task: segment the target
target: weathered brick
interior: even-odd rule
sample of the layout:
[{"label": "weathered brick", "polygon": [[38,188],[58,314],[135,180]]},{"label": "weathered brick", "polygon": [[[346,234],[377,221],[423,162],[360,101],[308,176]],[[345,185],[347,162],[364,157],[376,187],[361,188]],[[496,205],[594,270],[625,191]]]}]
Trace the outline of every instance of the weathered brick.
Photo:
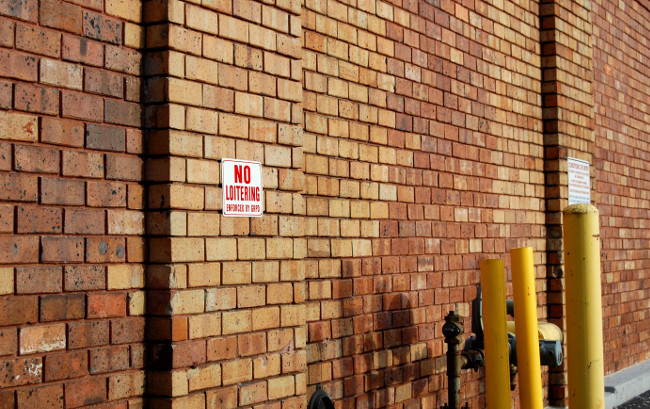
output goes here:
[{"label": "weathered brick", "polygon": [[117,19],[109,17],[90,11],[84,10],[82,17],[83,21],[82,25],[83,29],[83,34],[88,37],[102,41],[117,44],[121,44],[123,31],[123,22]]},{"label": "weathered brick", "polygon": [[86,243],[86,262],[92,263],[111,262],[124,262],[126,254],[125,243],[125,237],[101,236],[99,237],[89,237],[85,239]]},{"label": "weathered brick", "polygon": [[73,205],[81,205],[85,204],[85,183],[80,180],[57,178],[41,177],[41,203],[46,204]]},{"label": "weathered brick", "polygon": [[41,262],[79,262],[84,260],[84,242],[83,238],[63,237],[43,236],[41,239]]},{"label": "weathered brick", "polygon": [[98,377],[100,376],[81,380],[70,381],[65,384],[65,407],[74,408],[107,401],[107,381],[105,377]]},{"label": "weathered brick", "polygon": [[104,115],[106,122],[120,125],[133,126],[141,126],[141,108],[139,104],[119,100],[107,99],[105,102]]},{"label": "weathered brick", "polygon": [[41,137],[41,142],[59,145],[74,146],[83,146],[83,124],[75,121],[45,117],[41,119],[40,135]]},{"label": "weathered brick", "polygon": [[109,343],[110,335],[109,330],[110,326],[109,322],[105,320],[99,321],[94,321],[86,320],[73,322],[68,325],[68,349],[85,348],[95,346],[107,345]]},{"label": "weathered brick", "polygon": [[64,274],[64,285],[65,291],[79,291],[105,289],[106,284],[106,274],[104,266],[84,265],[79,265],[77,266],[66,266]]},{"label": "weathered brick", "polygon": [[82,294],[60,294],[55,295],[40,296],[40,321],[57,321],[77,319],[81,319],[85,317],[85,296]]},{"label": "weathered brick", "polygon": [[39,132],[37,121],[37,117],[35,116],[12,112],[8,112],[0,111],[0,133],[4,139],[27,141],[37,141]]},{"label": "weathered brick", "polygon": [[62,113],[64,117],[94,121],[98,122],[103,120],[103,114],[104,106],[102,98],[96,96],[70,91],[62,91]]},{"label": "weathered brick", "polygon": [[63,34],[62,41],[62,56],[64,60],[76,62],[80,62],[94,66],[102,66],[104,62],[104,47],[101,43],[81,37]]},{"label": "weathered brick", "polygon": [[40,61],[40,69],[39,80],[42,83],[59,87],[81,90],[83,83],[83,71],[81,67],[77,65],[56,60],[42,58]]},{"label": "weathered brick", "polygon": [[30,26],[23,24],[16,24],[16,47],[25,51],[41,54],[53,57],[59,57],[61,53],[61,34],[55,31],[43,29],[35,26]]},{"label": "weathered brick", "polygon": [[0,4],[0,14],[5,15],[32,22],[36,22],[38,18],[38,2],[34,0],[9,0]]},{"label": "weathered brick", "polygon": [[120,98],[124,96],[124,76],[113,72],[98,69],[88,68],[84,68],[84,91]]},{"label": "weathered brick", "polygon": [[61,292],[62,288],[62,268],[57,266],[36,266],[32,267],[16,267],[16,292],[20,294],[47,293],[54,293]]},{"label": "weathered brick", "polygon": [[104,176],[104,156],[100,153],[77,151],[73,151],[63,150],[62,173],[64,176],[96,178],[100,178]]},{"label": "weathered brick", "polygon": [[5,77],[14,78],[27,81],[37,81],[38,77],[38,58],[31,55],[19,52],[2,49],[0,52],[0,74]]},{"label": "weathered brick", "polygon": [[142,180],[143,168],[143,161],[139,157],[122,155],[108,154],[106,156],[106,177],[109,179],[114,179],[134,181],[138,181]]},{"label": "weathered brick", "polygon": [[47,173],[58,173],[60,163],[59,150],[45,147],[28,145],[15,145],[14,154],[14,167],[17,171]]},{"label": "weathered brick", "polygon": [[82,33],[82,16],[80,7],[70,4],[61,2],[57,0],[44,0],[40,2],[39,17],[40,23],[45,26],[54,28],[78,34]]},{"label": "weathered brick", "polygon": [[87,205],[95,207],[125,207],[127,204],[127,189],[125,183],[117,182],[92,181],[87,183],[86,193],[87,195]]},{"label": "weathered brick", "polygon": [[0,387],[5,388],[40,383],[43,375],[43,369],[42,358],[17,358],[15,359],[9,359],[0,361]]},{"label": "weathered brick", "polygon": [[56,354],[49,354],[45,357],[44,366],[44,381],[53,381],[80,377],[88,374],[88,359],[86,351],[80,351],[78,352],[71,352]]},{"label": "weathered brick", "polygon": [[56,323],[58,324],[37,325],[21,328],[19,332],[19,351],[21,355],[40,352],[46,352],[65,349],[66,345],[66,325],[63,323]]},{"label": "weathered brick", "polygon": [[103,210],[85,209],[70,208],[65,210],[65,221],[64,232],[67,234],[101,234],[105,233],[105,215]]},{"label": "weathered brick", "polygon": [[95,124],[89,124],[86,126],[85,139],[86,147],[90,149],[94,149],[116,151],[124,152],[126,148],[126,133],[125,129],[117,127]]},{"label": "weathered brick", "polygon": [[0,325],[14,325],[30,323],[35,323],[38,319],[38,296],[8,296],[6,297],[0,297],[0,310],[2,314],[0,317]]},{"label": "weathered brick", "polygon": [[[13,86],[12,82],[0,80],[0,108],[7,109],[11,109],[13,106]],[[0,32],[0,36],[3,34]],[[0,24],[0,29],[2,27]]]}]

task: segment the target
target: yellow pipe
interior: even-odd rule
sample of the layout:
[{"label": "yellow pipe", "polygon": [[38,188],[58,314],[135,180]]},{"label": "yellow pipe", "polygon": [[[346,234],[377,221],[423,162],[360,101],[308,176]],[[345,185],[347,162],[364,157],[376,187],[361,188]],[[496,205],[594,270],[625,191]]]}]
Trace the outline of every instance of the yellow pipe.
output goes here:
[{"label": "yellow pipe", "polygon": [[593,205],[577,204],[567,207],[564,211],[564,255],[566,298],[567,338],[567,348],[569,408],[592,409],[601,409],[605,407],[604,390],[603,342],[600,267],[600,242],[598,216],[598,211]]},{"label": "yellow pipe", "polygon": [[505,281],[504,259],[499,259],[481,260],[481,280],[482,290],[484,335],[486,378],[486,389],[487,409],[510,409],[510,384],[509,351],[507,337],[506,310]]},{"label": "yellow pipe", "polygon": [[510,250],[511,259],[513,292],[515,315],[516,348],[520,388],[519,388],[521,407],[528,409],[543,409],[543,401],[541,379],[541,371],[539,345],[539,338],[537,324],[537,308],[533,251],[531,247],[515,249]]},{"label": "yellow pipe", "polygon": [[[538,338],[541,340],[548,340],[563,341],[563,334],[561,329],[555,324],[542,321],[538,321],[537,324]],[[507,326],[508,332],[515,333],[515,321],[508,321]]]}]

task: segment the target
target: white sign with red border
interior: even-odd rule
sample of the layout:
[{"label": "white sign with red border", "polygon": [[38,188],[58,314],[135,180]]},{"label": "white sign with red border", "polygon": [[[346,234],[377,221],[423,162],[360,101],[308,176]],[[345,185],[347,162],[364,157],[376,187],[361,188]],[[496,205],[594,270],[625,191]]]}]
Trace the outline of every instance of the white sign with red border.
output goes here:
[{"label": "white sign with red border", "polygon": [[261,217],[263,214],[263,192],[261,163],[257,162],[224,158],[221,163],[222,175],[223,203],[223,215],[233,217]]},{"label": "white sign with red border", "polygon": [[590,204],[591,200],[590,189],[590,166],[589,162],[575,158],[567,157],[568,175],[568,186],[569,192],[568,197],[569,205],[581,203],[586,204]]}]

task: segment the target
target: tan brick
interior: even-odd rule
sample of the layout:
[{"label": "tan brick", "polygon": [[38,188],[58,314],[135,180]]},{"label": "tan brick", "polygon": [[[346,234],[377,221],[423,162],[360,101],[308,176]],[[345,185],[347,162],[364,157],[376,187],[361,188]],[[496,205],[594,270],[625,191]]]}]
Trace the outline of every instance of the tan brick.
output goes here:
[{"label": "tan brick", "polygon": [[277,307],[266,307],[253,310],[254,317],[253,322],[253,331],[276,328],[280,326],[280,309]]},{"label": "tan brick", "polygon": [[77,65],[54,60],[44,59],[40,59],[40,75],[39,79],[41,83],[72,89],[81,90],[83,86],[83,71],[81,67]]},{"label": "tan brick", "polygon": [[253,379],[253,371],[252,360],[249,358],[241,358],[236,360],[227,362],[222,365],[222,379],[223,385],[228,385],[241,382],[249,381]]},{"label": "tan brick", "polygon": [[144,393],[145,385],[145,376],[144,371],[138,371],[113,375],[108,378],[108,393],[109,399],[114,400],[126,398],[133,396],[140,396]]},{"label": "tan brick", "polygon": [[109,265],[107,268],[107,286],[108,290],[115,289],[144,288],[144,267],[140,265],[123,264],[121,265]]},{"label": "tan brick", "polygon": [[236,307],[237,293],[236,288],[226,287],[224,288],[213,288],[206,290],[206,311],[230,310]]},{"label": "tan brick", "polygon": [[206,260],[212,261],[237,260],[237,239],[231,238],[208,238],[206,241]]},{"label": "tan brick", "polygon": [[199,108],[188,107],[187,111],[185,124],[186,130],[198,132],[206,134],[211,134],[213,135],[218,133],[219,118],[218,113],[212,110],[201,109]]},{"label": "tan brick", "polygon": [[251,283],[251,262],[227,262],[222,264],[222,284],[226,285],[242,284],[246,284]]},{"label": "tan brick", "polygon": [[262,306],[266,303],[265,285],[250,285],[248,286],[241,286],[237,288],[237,308],[248,308],[253,307]]},{"label": "tan brick", "polygon": [[185,104],[198,106],[202,105],[202,87],[201,83],[173,78],[168,78],[168,97],[170,102],[176,102],[181,104]]},{"label": "tan brick", "polygon": [[203,160],[188,159],[186,163],[187,169],[187,180],[189,183],[206,184],[210,184],[215,185],[220,183],[220,168],[219,163],[215,161]]},{"label": "tan brick", "polygon": [[240,399],[239,401],[241,405],[248,405],[258,403],[267,400],[267,381],[260,381],[242,386],[240,389]]},{"label": "tan brick", "polygon": [[140,316],[144,315],[146,302],[145,295],[145,291],[138,291],[134,292],[130,292],[128,295],[128,314],[131,316]]},{"label": "tan brick", "polygon": [[108,233],[111,234],[136,235],[140,235],[144,234],[144,214],[140,211],[116,210],[108,210]]},{"label": "tan brick", "polygon": [[287,304],[293,302],[293,285],[290,283],[276,283],[274,284],[269,284],[267,287],[267,304]]},{"label": "tan brick", "polygon": [[196,30],[213,34],[218,34],[219,30],[218,23],[218,13],[188,4],[186,7],[186,23],[188,27]]},{"label": "tan brick", "polygon": [[246,238],[244,239],[238,239],[237,242],[238,258],[241,260],[261,260],[265,258],[265,239],[261,238]]},{"label": "tan brick", "polygon": [[188,229],[187,234],[190,236],[218,236],[220,228],[220,215],[217,213],[196,213],[192,212],[188,213],[187,226]]},{"label": "tan brick", "polygon": [[281,327],[296,326],[303,325],[305,321],[306,317],[306,311],[304,305],[282,305],[281,308]]},{"label": "tan brick", "polygon": [[[187,282],[189,287],[201,287],[216,286],[220,284],[220,269],[221,265],[218,263],[196,263],[194,264],[189,264],[188,269]],[[207,300],[206,305],[207,307]]]},{"label": "tan brick", "polygon": [[[221,313],[212,313],[208,314],[193,315],[188,318],[189,339],[204,338],[212,336],[220,335],[221,331]],[[191,385],[189,389],[192,389]]]},{"label": "tan brick", "polygon": [[0,111],[0,133],[3,139],[30,141],[37,141],[39,136],[38,117],[36,116],[29,115],[12,112]]},{"label": "tan brick", "polygon": [[247,332],[251,331],[252,325],[252,315],[250,310],[243,311],[224,312],[222,316],[222,332],[224,335]]},{"label": "tan brick", "polygon": [[224,15],[219,15],[219,35],[222,37],[244,43],[249,43],[249,38],[248,25],[246,22]]},{"label": "tan brick", "polygon": [[141,2],[135,2],[127,0],[106,0],[105,5],[106,13],[121,18],[138,23],[141,21],[142,11],[142,6]]},{"label": "tan brick", "polygon": [[287,397],[295,394],[295,379],[293,375],[276,378],[268,379],[269,399],[278,399]]},{"label": "tan brick", "polygon": [[187,376],[188,378],[189,391],[191,392],[202,389],[217,387],[221,385],[221,364],[212,363],[201,367],[188,370]]},{"label": "tan brick", "polygon": [[203,36],[203,55],[206,57],[223,63],[230,64],[234,64],[234,45],[232,42],[222,39],[209,36]]},{"label": "tan brick", "polygon": [[58,324],[44,325],[34,325],[27,327],[21,328],[19,332],[19,353],[22,355],[34,353],[61,350],[66,348],[66,325],[62,323]]},{"label": "tan brick", "polygon": [[192,314],[196,314],[204,312],[204,290],[184,290],[175,292],[172,296],[170,302],[169,310],[172,315]]},{"label": "tan brick", "polygon": [[239,92],[235,92],[235,112],[241,114],[252,116],[263,117],[263,99],[260,95],[255,95]]}]

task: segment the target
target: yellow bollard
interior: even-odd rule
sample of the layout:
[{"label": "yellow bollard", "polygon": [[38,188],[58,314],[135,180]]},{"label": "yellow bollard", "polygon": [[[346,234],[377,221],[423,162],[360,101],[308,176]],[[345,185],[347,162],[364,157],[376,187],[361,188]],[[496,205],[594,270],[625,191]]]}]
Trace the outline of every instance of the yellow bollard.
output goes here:
[{"label": "yellow bollard", "polygon": [[507,409],[511,408],[509,353],[507,337],[505,280],[504,259],[499,259],[481,260],[481,280],[482,292],[486,378],[486,389],[487,409]]},{"label": "yellow bollard", "polygon": [[583,409],[605,409],[604,388],[602,310],[600,268],[600,244],[598,211],[593,205],[577,204],[567,207],[564,211],[564,257],[566,296],[567,344],[569,407]]},{"label": "yellow bollard", "polygon": [[531,247],[515,249],[510,250],[511,259],[513,292],[515,315],[515,325],[517,361],[519,369],[519,388],[521,407],[529,409],[543,409],[543,404],[539,342],[537,323],[537,308],[533,251]]}]

